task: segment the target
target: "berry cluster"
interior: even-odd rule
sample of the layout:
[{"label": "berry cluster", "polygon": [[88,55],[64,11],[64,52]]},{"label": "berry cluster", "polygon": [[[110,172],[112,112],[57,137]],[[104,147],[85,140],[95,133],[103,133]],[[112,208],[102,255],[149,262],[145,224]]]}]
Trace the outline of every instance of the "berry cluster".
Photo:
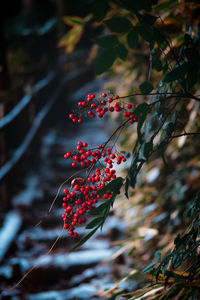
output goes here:
[{"label": "berry cluster", "polygon": [[79,111],[70,114],[69,117],[72,121],[73,123],[77,123],[81,124],[83,121],[82,115],[83,117],[84,113],[85,115],[93,118],[97,116],[101,119],[106,113],[111,112],[120,112],[124,115],[122,116],[131,120],[128,121],[132,124],[137,121],[137,117],[133,115],[132,114],[130,110],[132,109],[132,104],[129,103],[119,102],[120,97],[117,95],[113,95],[109,96],[105,93],[102,93],[100,100],[96,98],[95,94],[88,94],[87,99],[83,101],[79,101],[78,103]]},{"label": "berry cluster", "polygon": [[[97,192],[105,186],[111,180],[116,178],[116,172],[113,168],[113,162],[119,164],[126,161],[125,155],[116,155],[110,147],[106,147],[106,144],[91,148],[86,142],[79,141],[77,144],[76,150],[72,152],[67,152],[64,156],[65,159],[72,159],[72,166],[74,167],[78,165],[78,164],[88,172],[86,178],[75,178],[71,183],[71,191],[65,188],[62,192],[66,195],[63,198],[63,203],[64,213],[62,216],[64,223],[64,228],[68,230],[69,235],[76,237],[79,235],[74,231],[77,224],[81,224],[86,222],[86,218],[82,217],[89,211],[95,208],[95,205],[101,197],[98,193]],[[104,200],[108,199],[112,196],[112,192],[106,192],[102,197]],[[98,163],[101,167],[94,169]],[[95,169],[93,173],[91,172]]]},{"label": "berry cluster", "polygon": [[[110,181],[116,178],[116,171],[113,167],[113,163],[120,164],[126,161],[126,158],[120,153],[115,152],[112,147],[107,146],[110,139],[102,145],[91,146],[86,142],[78,142],[75,150],[71,152],[67,152],[64,156],[65,159],[72,159],[72,167],[79,167],[86,171],[86,178],[76,178],[72,181],[70,190],[66,188],[63,191],[64,194],[63,201],[64,214],[62,216],[64,223],[64,227],[70,235],[76,238],[79,235],[74,230],[78,224],[86,223],[85,214],[95,208],[95,205],[100,199],[105,200],[112,197],[112,192],[107,192],[100,196],[98,191],[105,187]],[[96,99],[95,94],[88,94],[86,101],[79,101],[78,105],[80,109],[77,113],[71,113],[69,116],[73,123],[82,123],[83,119],[80,117],[83,113],[93,118],[97,115],[101,119],[105,113],[114,111],[123,113],[123,115],[126,119],[124,125],[128,122],[133,123],[137,121],[137,119],[130,111],[133,105],[125,103],[119,102],[120,97],[117,95],[113,95],[108,97],[106,93],[102,93],[100,99]]]}]

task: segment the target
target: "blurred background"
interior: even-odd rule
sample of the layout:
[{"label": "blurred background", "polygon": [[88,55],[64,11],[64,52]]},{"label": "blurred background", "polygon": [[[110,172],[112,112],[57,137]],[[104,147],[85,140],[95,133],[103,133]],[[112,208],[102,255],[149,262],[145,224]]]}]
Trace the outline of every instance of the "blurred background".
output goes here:
[{"label": "blurred background", "polygon": [[[73,15],[84,17],[89,13],[86,5],[80,1],[50,0],[39,1],[35,0],[9,1],[1,12],[0,25],[0,199],[0,288],[3,294],[1,299],[88,299],[99,289],[103,287],[110,287],[113,278],[117,277],[118,271],[106,262],[101,262],[113,253],[113,249],[110,245],[110,241],[123,230],[123,224],[119,225],[116,217],[111,217],[108,225],[104,232],[100,233],[81,250],[70,254],[68,252],[75,242],[65,234],[61,238],[55,248],[49,255],[45,255],[62,230],[62,195],[57,201],[51,214],[47,216],[48,210],[60,184],[74,172],[63,156],[66,152],[73,149],[78,140],[83,140],[93,144],[98,133],[99,143],[104,141],[107,135],[98,122],[93,122],[92,128],[86,123],[80,127],[68,121],[68,115],[77,101],[91,92],[96,92],[100,90],[104,82],[103,77],[95,79],[93,69],[91,54],[91,40],[95,33],[90,30],[84,35],[74,52],[66,51],[58,45],[60,41],[70,27],[63,22],[63,16]],[[18,286],[14,287],[21,278],[44,254],[44,258],[37,268]],[[39,226],[35,226],[40,220],[44,220]],[[85,233],[83,227],[80,235]],[[13,287],[12,291],[7,289]]]},{"label": "blurred background", "polygon": [[[148,30],[137,33],[138,20],[121,7],[121,2],[113,1],[109,3],[108,15],[102,15],[98,5],[102,6],[103,1],[81,0],[22,0],[20,1],[6,2],[4,8],[0,10],[0,287],[2,299],[28,299],[32,300],[67,299],[114,299],[122,292],[131,297],[150,290],[156,278],[144,274],[162,262],[162,257],[166,257],[168,251],[174,248],[174,240],[190,223],[190,219],[186,216],[199,189],[200,162],[198,137],[183,136],[170,142],[162,158],[160,153],[154,153],[152,158],[144,165],[138,177],[136,189],[131,190],[129,200],[122,193],[117,200],[102,231],[99,231],[78,250],[70,252],[76,241],[65,233],[60,236],[62,229],[62,192],[49,215],[48,211],[61,183],[75,172],[70,163],[62,156],[74,148],[79,140],[92,144],[103,143],[122,120],[116,113],[102,120],[86,120],[78,126],[68,120],[68,116],[75,108],[78,101],[82,100],[90,93],[99,93],[111,91],[123,96],[142,91],[141,84],[151,79],[151,87],[156,91],[165,72],[165,56],[156,45],[150,54],[151,37]],[[161,16],[156,25],[171,39],[173,47],[167,54],[169,61],[174,59],[171,50],[178,54],[187,32],[195,43],[191,51],[199,51],[199,3],[192,1],[160,0],[154,2],[153,14]],[[131,18],[134,38],[127,41],[127,33],[118,36],[122,48],[114,62],[108,57],[104,64],[99,63],[100,73],[108,71],[104,76],[95,76],[93,62],[96,55],[100,52],[94,42],[101,33],[110,34],[102,19],[114,16]],[[177,133],[190,132],[199,132],[199,102],[189,98],[178,106],[179,118]],[[172,291],[173,295],[179,293],[173,286],[178,274],[188,269],[189,262],[186,258],[182,265],[182,253],[177,255],[171,274],[173,279],[171,289],[166,290],[166,278],[162,275],[160,281],[162,285],[160,299]],[[137,138],[136,124],[125,129],[116,144],[119,149],[131,153]],[[128,99],[133,105],[153,100],[143,94],[136,97]],[[198,64],[192,75],[195,85],[194,94],[199,96]],[[130,163],[130,156],[127,152],[127,161],[123,169],[117,168],[125,179]],[[185,293],[185,282],[181,276],[180,297]],[[89,232],[83,226],[77,229],[80,237]],[[24,280],[19,283],[24,274],[34,266],[36,266]],[[50,253],[51,246],[60,235],[59,241]],[[161,267],[167,271],[169,259]],[[192,267],[198,269],[199,265],[192,260]],[[199,263],[199,249],[195,254]],[[200,292],[197,284],[197,299]],[[146,5],[146,1],[141,1],[141,5]],[[195,258],[192,251],[191,259]],[[147,283],[150,287],[144,288]]]}]

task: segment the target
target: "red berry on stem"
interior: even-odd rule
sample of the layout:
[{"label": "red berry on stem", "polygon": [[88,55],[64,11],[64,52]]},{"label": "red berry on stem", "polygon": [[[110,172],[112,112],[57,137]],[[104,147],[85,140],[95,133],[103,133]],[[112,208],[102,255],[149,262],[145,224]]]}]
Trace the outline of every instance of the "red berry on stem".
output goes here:
[{"label": "red berry on stem", "polygon": [[74,114],[72,112],[69,116],[70,119],[73,119],[74,118]]},{"label": "red berry on stem", "polygon": [[102,100],[101,103],[102,105],[106,105],[106,101],[104,100]]},{"label": "red berry on stem", "polygon": [[127,109],[131,109],[132,107],[132,105],[131,104],[127,104],[126,107]]}]

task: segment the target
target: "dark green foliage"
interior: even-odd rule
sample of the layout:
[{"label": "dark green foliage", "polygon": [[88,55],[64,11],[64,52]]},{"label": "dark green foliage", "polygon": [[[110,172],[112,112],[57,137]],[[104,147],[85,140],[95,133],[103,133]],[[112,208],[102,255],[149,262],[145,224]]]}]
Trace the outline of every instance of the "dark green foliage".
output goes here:
[{"label": "dark green foliage", "polygon": [[113,49],[107,49],[109,50],[105,50],[96,58],[95,63],[95,70],[97,75],[101,74],[107,71],[113,64],[116,58],[116,51]]},{"label": "dark green foliage", "polygon": [[82,238],[71,250],[71,252],[75,250],[77,248],[84,244],[97,230],[98,228],[97,226],[96,228]]},{"label": "dark green foliage", "polygon": [[106,13],[108,8],[107,1],[103,0],[105,1],[96,0],[93,5],[92,11],[93,13],[94,19],[99,22],[100,21],[105,17]]},{"label": "dark green foliage", "polygon": [[102,222],[103,218],[102,217],[98,217],[98,218],[92,220],[86,227],[86,229],[92,229],[92,228],[97,226],[98,224]]},{"label": "dark green foliage", "polygon": [[122,17],[115,17],[106,21],[106,24],[111,31],[119,33],[127,33],[130,29],[131,31],[132,26],[131,22],[126,18]]},{"label": "dark green foliage", "polygon": [[145,82],[140,85],[140,89],[141,91],[144,95],[147,94],[149,94],[153,89],[153,85],[149,82],[147,81]]},{"label": "dark green foliage", "polygon": [[98,191],[98,194],[103,196],[107,191],[112,192],[112,196],[103,203],[90,212],[91,216],[95,215],[101,215],[101,216],[94,219],[86,226],[87,229],[91,229],[94,228],[90,233],[84,236],[75,246],[71,251],[72,251],[77,248],[84,244],[100,227],[102,229],[104,223],[109,214],[111,208],[113,207],[114,201],[120,189],[123,184],[123,178],[121,177],[117,177],[117,178],[113,180],[109,183],[103,188]]},{"label": "dark green foliage", "polygon": [[135,48],[137,46],[138,40],[138,30],[139,29],[135,28],[129,32],[127,36],[127,41],[130,48]]},{"label": "dark green foliage", "polygon": [[186,62],[181,65],[177,66],[169,73],[165,76],[164,81],[167,82],[171,82],[176,80],[183,79],[183,78],[188,71],[189,69],[189,63]]},{"label": "dark green foliage", "polygon": [[117,194],[118,193],[120,189],[123,184],[123,178],[121,177],[117,177],[117,178],[108,183],[105,187],[99,190],[98,193],[99,195],[103,195],[107,192],[109,191],[115,193],[113,194]]},{"label": "dark green foliage", "polygon": [[[96,21],[101,21],[101,28],[104,28],[107,35],[96,38],[94,42],[104,49],[96,59],[95,64],[96,74],[106,73],[113,65],[112,71],[116,71],[114,67],[124,63],[131,77],[133,71],[137,82],[129,89],[136,91],[134,96],[131,90],[131,100],[134,106],[131,114],[138,118],[133,130],[138,133],[131,150],[131,161],[125,180],[125,194],[127,198],[139,189],[143,187],[138,178],[142,168],[148,172],[149,165],[154,164],[158,159],[158,164],[163,161],[162,168],[159,164],[159,172],[161,172],[161,182],[156,182],[155,191],[159,194],[152,196],[151,201],[158,206],[156,211],[167,216],[158,225],[152,221],[151,225],[156,227],[161,236],[165,231],[171,237],[171,232],[176,232],[177,236],[174,240],[174,247],[170,247],[166,244],[154,249],[147,265],[142,272],[151,273],[153,282],[157,282],[166,287],[153,298],[161,300],[170,299],[197,299],[199,290],[200,262],[199,254],[200,200],[199,186],[192,178],[195,172],[199,172],[199,156],[190,157],[194,154],[190,140],[183,145],[175,142],[176,138],[187,134],[187,130],[193,129],[196,133],[200,131],[198,105],[200,101],[197,85],[200,81],[200,47],[199,28],[197,15],[199,10],[194,1],[182,1],[183,8],[174,0],[160,2],[148,0],[135,1],[131,0],[110,0],[102,4],[102,11],[94,13]],[[89,233],[90,237],[97,229],[102,227],[116,198],[117,193],[123,184],[123,178],[119,177],[108,184],[98,192],[102,196],[107,192],[112,192],[112,197],[101,204],[89,214],[95,218],[86,227],[93,230]],[[190,165],[182,169],[175,170],[179,160],[186,163],[190,160]],[[137,251],[135,246],[130,249],[129,254],[134,256]],[[131,293],[126,298],[137,299]],[[95,1],[95,5],[100,5],[100,1]],[[127,144],[125,137],[123,146]],[[185,4],[185,2],[192,3],[192,5]],[[144,206],[146,199],[142,199]],[[163,180],[166,174],[167,181]],[[140,104],[135,106],[137,100]],[[140,187],[135,189],[137,183]],[[190,184],[194,186],[191,191]],[[132,228],[134,232],[133,239],[136,229]],[[124,101],[123,97],[119,101]],[[195,105],[192,101],[196,101]]]},{"label": "dark green foliage", "polygon": [[146,273],[150,271],[151,269],[152,271],[152,269],[155,265],[156,264],[152,262],[148,262],[150,263],[142,270],[142,273]]},{"label": "dark green foliage", "polygon": [[103,48],[113,48],[118,42],[118,40],[116,36],[112,35],[108,35],[104,36],[94,39],[94,42]]},{"label": "dark green foliage", "polygon": [[126,60],[128,54],[128,50],[126,48],[123,44],[119,44],[116,48],[116,53],[119,58],[123,60]]}]

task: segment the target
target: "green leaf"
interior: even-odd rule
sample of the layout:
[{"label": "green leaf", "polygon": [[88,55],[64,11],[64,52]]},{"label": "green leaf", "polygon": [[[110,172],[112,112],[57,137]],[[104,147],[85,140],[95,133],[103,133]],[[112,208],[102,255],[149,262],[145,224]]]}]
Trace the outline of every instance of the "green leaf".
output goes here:
[{"label": "green leaf", "polygon": [[182,263],[183,259],[183,254],[182,253],[178,253],[178,254],[173,256],[172,259],[172,264],[175,269]]},{"label": "green leaf", "polygon": [[147,115],[146,113],[145,113],[141,115],[138,121],[137,129],[138,139],[141,144],[142,144],[143,140],[142,141],[142,136],[141,129],[143,125]]},{"label": "green leaf", "polygon": [[163,32],[161,32],[158,28],[154,28],[153,31],[154,40],[159,44],[159,45],[164,43],[166,40],[165,36],[164,36]]},{"label": "green leaf", "polygon": [[97,194],[103,195],[107,192],[109,191],[114,193],[117,194],[117,193],[120,189],[123,184],[123,178],[121,177],[117,177],[117,178],[108,183],[106,186],[99,190],[98,190]]},{"label": "green leaf", "polygon": [[132,24],[127,18],[123,17],[114,17],[114,18],[107,20],[106,23],[110,30],[114,32],[121,33],[127,33],[130,29],[131,31],[132,25]]},{"label": "green leaf", "polygon": [[99,227],[96,227],[96,228],[82,238],[70,251],[70,252],[74,251],[74,250],[82,245],[96,232]]},{"label": "green leaf", "polygon": [[134,48],[137,46],[138,40],[138,32],[135,28],[129,32],[127,36],[127,40],[129,47]]},{"label": "green leaf", "polygon": [[154,88],[152,84],[149,82],[147,81],[145,82],[140,85],[140,89],[143,95],[144,94],[145,95],[150,93],[153,89]]},{"label": "green leaf", "polygon": [[143,103],[141,104],[134,110],[133,110],[132,114],[136,116],[140,115],[139,116],[137,128],[138,139],[141,144],[142,142],[142,138],[141,129],[146,118],[147,114],[151,112],[151,107],[147,103]]},{"label": "green leaf", "polygon": [[144,155],[147,159],[148,157],[151,153],[153,149],[153,142],[151,141],[147,143],[145,143],[144,148]]},{"label": "green leaf", "polygon": [[157,19],[157,18],[158,17],[147,14],[144,14],[143,16],[142,14],[142,18],[144,22],[150,25],[153,25]]},{"label": "green leaf", "polygon": [[186,78],[186,86],[187,90],[190,90],[194,85],[197,82],[198,78],[198,68],[194,65],[191,67],[190,68]]},{"label": "green leaf", "polygon": [[126,60],[127,54],[128,56],[128,51],[124,45],[122,44],[121,44],[117,47],[116,48],[116,53],[119,58],[123,60]]},{"label": "green leaf", "polygon": [[144,0],[137,1],[129,0],[125,0],[127,1],[123,1],[127,9],[134,12],[134,13],[141,10],[145,10],[149,12],[152,10],[152,4],[154,4],[154,1]]},{"label": "green leaf", "polygon": [[70,26],[78,25],[82,25],[82,27],[85,23],[84,19],[76,16],[64,16],[62,19],[64,23]]},{"label": "green leaf", "polygon": [[94,19],[99,22],[100,21],[104,18],[107,12],[108,5],[107,5],[106,1],[97,0],[93,5],[92,11]]},{"label": "green leaf", "polygon": [[143,103],[142,103],[135,108],[132,113],[134,116],[139,116],[140,114],[149,113],[151,112],[151,108],[150,105],[145,102]]},{"label": "green leaf", "polygon": [[139,32],[142,38],[146,41],[152,44],[153,44],[155,40],[154,37],[153,31],[150,26],[145,23],[142,22],[142,26],[139,27]]},{"label": "green leaf", "polygon": [[155,263],[151,262],[142,270],[142,273],[146,273],[150,271],[155,265]]},{"label": "green leaf", "polygon": [[118,42],[118,40],[116,36],[112,35],[107,35],[105,36],[99,37],[94,39],[94,42],[100,46],[104,48],[113,48]]},{"label": "green leaf", "polygon": [[90,214],[93,215],[98,215],[102,213],[109,205],[109,204],[107,201],[103,203],[97,207],[95,209],[90,211]]},{"label": "green leaf", "polygon": [[99,75],[107,71],[113,64],[116,58],[116,51],[113,49],[107,49],[109,50],[104,50],[95,60],[95,71],[97,75]]},{"label": "green leaf", "polygon": [[162,71],[163,68],[161,60],[157,57],[156,58],[154,61],[154,66],[157,72],[158,70],[158,72]]},{"label": "green leaf", "polygon": [[86,229],[91,229],[97,226],[98,224],[99,226],[101,222],[102,224],[103,217],[99,217],[95,219],[90,222],[86,227]]},{"label": "green leaf", "polygon": [[167,126],[166,131],[167,136],[170,137],[171,137],[171,136],[174,131],[175,130],[174,125],[171,121]]},{"label": "green leaf", "polygon": [[128,199],[129,198],[128,191],[130,185],[130,181],[128,177],[126,178],[125,187],[125,195]]},{"label": "green leaf", "polygon": [[169,73],[165,76],[164,81],[167,82],[171,82],[177,80],[182,79],[186,73],[187,73],[189,69],[189,66],[190,64],[186,62],[181,65],[175,68]]}]

